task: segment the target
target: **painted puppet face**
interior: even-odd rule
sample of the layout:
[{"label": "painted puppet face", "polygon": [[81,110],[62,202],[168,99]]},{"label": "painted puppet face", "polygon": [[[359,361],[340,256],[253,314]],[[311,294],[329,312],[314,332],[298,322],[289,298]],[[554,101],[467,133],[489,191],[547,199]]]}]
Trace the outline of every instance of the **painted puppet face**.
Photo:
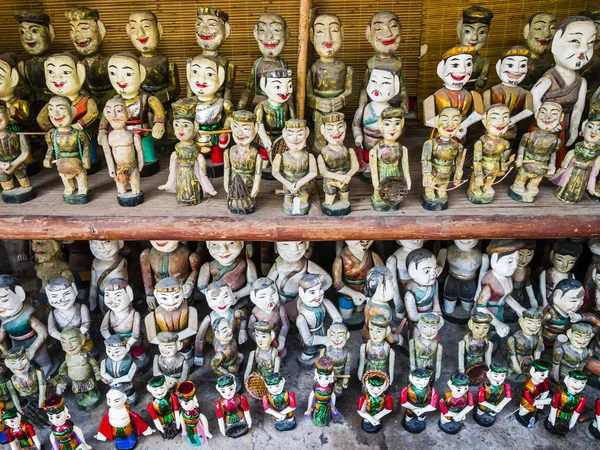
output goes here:
[{"label": "painted puppet face", "polygon": [[230,25],[218,17],[211,15],[205,14],[197,16],[195,27],[197,44],[203,49],[215,51],[219,49],[223,42],[230,35]]},{"label": "painted puppet face", "polygon": [[482,339],[486,338],[490,329],[490,324],[488,323],[479,323],[471,321],[470,321],[469,325],[469,329],[470,329],[474,338],[478,339]]},{"label": "painted puppet face", "polygon": [[529,336],[537,335],[541,328],[542,324],[541,319],[526,317],[528,318],[523,318],[519,319],[519,324],[524,333]]},{"label": "painted puppet face", "polygon": [[121,390],[117,389],[110,389],[106,395],[106,401],[109,408],[113,408],[118,409],[124,407],[127,399],[126,395]]},{"label": "painted puppet face", "polygon": [[29,22],[23,22],[19,24],[20,39],[23,47],[28,54],[35,55],[42,55],[48,51],[54,38],[53,33],[50,28],[42,25]]},{"label": "painted puppet face", "polygon": [[51,424],[55,426],[60,426],[64,424],[70,417],[70,415],[66,406],[63,410],[55,414],[48,414],[48,418]]},{"label": "painted puppet face", "polygon": [[553,294],[553,300],[554,306],[558,308],[566,314],[568,315],[576,312],[580,309],[583,304],[584,298],[584,291],[583,287],[578,289],[571,289],[565,292],[562,292],[556,289]]},{"label": "painted puppet face", "polygon": [[489,370],[486,374],[487,377],[491,385],[498,386],[504,383],[505,380],[508,373],[496,372]]},{"label": "painted puppet face", "polygon": [[178,245],[179,245],[179,241],[175,240],[168,240],[170,241],[162,240],[156,240],[152,241],[152,239],[150,242],[153,248],[160,252],[168,253],[172,252],[177,249]]},{"label": "painted puppet face", "polygon": [[390,71],[379,69],[372,70],[366,89],[367,93],[372,102],[385,103],[392,99],[399,91],[399,80],[397,75]]},{"label": "painted puppet face", "polygon": [[320,282],[314,286],[305,289],[300,286],[299,289],[299,296],[302,302],[306,305],[313,308],[319,306],[323,301],[324,295],[324,291]]},{"label": "painted puppet face", "polygon": [[446,86],[453,89],[462,89],[469,80],[472,74],[473,67],[472,66],[472,55],[468,54],[458,54],[450,57],[442,63],[439,71],[438,69],[438,74]]},{"label": "painted puppet face", "polygon": [[292,128],[288,127],[285,127],[282,132],[282,136],[289,149],[299,151],[306,147],[306,143],[309,133],[309,129],[306,127],[296,127]]},{"label": "painted puppet face", "polygon": [[[103,114],[110,124],[113,129],[118,130],[124,130],[131,115],[131,114],[129,109],[121,98],[114,99],[108,100],[103,110]],[[112,242],[110,241],[104,241],[107,242]]]},{"label": "painted puppet face", "polygon": [[462,23],[459,30],[459,38],[461,45],[469,46],[474,48],[478,52],[483,46],[486,43],[490,27],[484,23]]},{"label": "painted puppet face", "polygon": [[187,79],[190,87],[193,93],[198,96],[211,97],[218,91],[224,80],[224,72],[215,61],[206,58],[198,57],[193,59],[188,67]]},{"label": "painted puppet face", "polygon": [[329,122],[321,125],[321,133],[326,140],[330,145],[342,145],[346,134],[346,129],[347,127],[345,121],[338,121],[336,122]]},{"label": "painted puppet face", "polygon": [[220,265],[228,266],[236,261],[244,248],[244,241],[207,241],[207,247],[210,254]]},{"label": "painted puppet face", "polygon": [[376,52],[387,55],[394,53],[399,47],[401,39],[401,26],[397,16],[393,13],[388,11],[376,13],[371,19],[366,31],[367,40],[371,43]]},{"label": "painted puppet face", "polygon": [[539,13],[534,16],[531,25],[525,25],[524,34],[528,48],[535,54],[541,55],[549,51],[551,47],[553,38],[556,32],[557,24],[556,18],[554,14],[546,13]]},{"label": "painted puppet face", "polygon": [[525,56],[509,56],[502,59],[497,70],[498,75],[503,84],[511,86],[516,86],[520,84],[526,76],[528,69],[528,62],[529,58]]},{"label": "painted puppet face", "polygon": [[112,345],[110,346],[106,346],[106,353],[108,358],[115,361],[119,362],[124,360],[128,353],[128,348],[125,346],[120,346]]},{"label": "painted puppet face", "polygon": [[48,104],[48,112],[51,123],[57,128],[61,128],[68,127],[72,122],[75,116],[74,109],[66,98],[62,97],[53,97]]},{"label": "painted puppet face", "polygon": [[507,277],[511,277],[514,273],[518,265],[518,251],[514,251],[516,252],[510,254],[499,257],[493,254],[490,262],[493,270],[503,276]]},{"label": "painted puppet face", "polygon": [[575,256],[564,254],[560,254],[553,251],[550,256],[550,259],[555,269],[562,273],[566,273],[571,271],[576,263],[578,258]]},{"label": "painted puppet face", "polygon": [[271,333],[267,333],[259,331],[255,331],[255,335],[257,347],[261,349],[265,350],[269,349],[273,340]]},{"label": "painted puppet face", "polygon": [[315,370],[315,379],[316,383],[320,386],[327,386],[331,385],[334,381],[334,376],[333,372],[329,374],[324,374],[320,373]]},{"label": "painted puppet face", "polygon": [[132,296],[128,293],[127,289],[118,289],[120,290],[108,291],[110,290],[105,291],[104,296],[104,304],[111,310],[117,312],[125,311],[129,306],[133,300]]},{"label": "painted puppet face", "polygon": [[217,312],[222,315],[230,309],[234,302],[234,298],[230,288],[228,286],[224,286],[216,289],[207,290],[206,295],[207,302],[210,309]]},{"label": "painted puppet face", "polygon": [[569,376],[565,376],[564,383],[568,391],[576,394],[582,391],[585,387],[587,383],[587,380],[580,380],[576,379],[573,377]]},{"label": "painted puppet face", "polygon": [[348,240],[347,239],[346,244],[350,250],[355,252],[358,253],[363,252],[369,249],[371,246],[373,242],[372,240]]},{"label": "painted puppet face", "polygon": [[422,286],[431,286],[437,281],[437,262],[435,257],[433,254],[432,256],[420,261],[416,264],[412,262],[408,267],[408,272],[414,282]]},{"label": "painted puppet face", "polygon": [[541,371],[536,370],[533,366],[530,372],[531,378],[533,383],[537,385],[542,383],[548,378],[549,374],[549,370]]},{"label": "painted puppet face", "polygon": [[168,343],[161,343],[158,345],[159,351],[161,356],[165,358],[173,358],[178,352],[179,351],[177,342],[172,342]]},{"label": "painted puppet face", "polygon": [[276,242],[277,251],[280,257],[287,262],[296,262],[303,258],[305,255],[309,245],[307,241],[284,241],[280,242]]},{"label": "painted puppet face", "polygon": [[424,389],[428,386],[430,379],[430,378],[417,377],[411,374],[409,374],[409,380],[411,384],[412,384],[419,389]]},{"label": "painted puppet face", "polygon": [[334,327],[330,327],[327,332],[328,338],[331,344],[335,348],[343,348],[349,338],[349,331],[342,329],[335,329]]},{"label": "painted puppet face", "polygon": [[[447,139],[453,138],[458,133],[462,120],[462,116],[459,110],[455,108],[444,108],[438,116],[437,129],[440,137]],[[475,245],[477,242],[475,240]]]},{"label": "painted puppet face", "polygon": [[316,51],[321,57],[335,57],[342,44],[343,36],[343,30],[339,19],[337,16],[329,14],[323,14],[316,17],[310,32],[310,37]]},{"label": "painted puppet face", "polygon": [[196,134],[196,130],[195,126],[193,122],[187,119],[180,118],[174,120],[173,123],[174,132],[176,137],[179,141],[189,141],[193,139]]},{"label": "painted puppet face", "polygon": [[103,42],[104,30],[104,26],[99,24],[97,21],[90,19],[77,19],[70,22],[70,37],[78,53],[84,56],[93,55],[99,52]]},{"label": "painted puppet face", "polygon": [[231,384],[227,386],[217,386],[216,388],[222,398],[228,400],[233,398],[236,392],[236,383],[234,379],[234,382]]},{"label": "painted puppet face", "polygon": [[48,299],[49,304],[53,307],[60,310],[67,310],[71,308],[75,303],[77,299],[77,293],[72,285],[65,288],[58,290],[50,290],[46,286],[46,292]]},{"label": "painted puppet face", "polygon": [[217,327],[213,330],[215,338],[222,343],[226,343],[232,340],[234,336],[234,332],[231,326],[228,321],[222,320]]},{"label": "painted puppet face", "polygon": [[462,240],[454,240],[454,244],[462,251],[467,251],[472,249],[476,247],[479,241],[480,240],[474,239],[466,239]]},{"label": "painted puppet face", "polygon": [[249,145],[253,141],[256,136],[257,132],[256,125],[254,122],[239,122],[232,120],[231,124],[233,140],[239,145]]},{"label": "painted puppet face", "polygon": [[148,385],[146,386],[149,393],[155,398],[161,399],[165,397],[168,393],[168,387],[166,382],[159,386],[154,386]]},{"label": "painted puppet face", "polygon": [[145,71],[142,72],[140,65],[138,62],[131,58],[120,56],[114,56],[110,58],[108,70],[111,84],[117,93],[121,94],[125,98],[135,97],[138,93],[145,76]]},{"label": "painted puppet face", "polygon": [[427,323],[421,320],[417,325],[421,335],[424,339],[431,340],[435,339],[438,333],[439,328],[439,324],[431,323]]},{"label": "painted puppet face", "polygon": [[160,292],[155,289],[154,294],[158,305],[162,307],[168,311],[173,311],[177,309],[184,302],[184,297],[183,290],[179,289],[171,292]]},{"label": "painted puppet face", "polygon": [[139,11],[131,14],[129,17],[127,28],[127,32],[135,48],[142,54],[156,52],[160,41],[162,30],[155,18],[148,11]]},{"label": "painted puppet face", "polygon": [[383,138],[387,140],[396,141],[401,135],[403,131],[404,125],[404,117],[395,117],[393,118],[379,118],[380,123],[379,128]]},{"label": "painted puppet face", "polygon": [[[81,352],[83,348],[85,341],[85,337],[80,333],[69,332],[73,329],[67,329],[61,333],[60,340],[61,345],[64,351],[68,354],[77,354]],[[65,331],[70,331],[66,333]]]},{"label": "painted puppet face", "polygon": [[0,97],[12,97],[13,93],[18,82],[18,73],[15,69],[14,72],[9,65],[9,64],[4,61],[0,61]]},{"label": "painted puppet face", "polygon": [[24,374],[28,372],[31,365],[30,360],[26,355],[17,358],[13,357],[6,357],[4,363],[9,370],[15,374]]},{"label": "painted puppet face", "polygon": [[251,301],[261,310],[269,314],[272,312],[279,302],[279,297],[276,289],[274,285],[270,285],[265,288],[260,290],[256,292],[251,293]]},{"label": "painted puppet face", "polygon": [[589,143],[593,144],[597,144],[600,140],[600,121],[596,121],[588,120],[583,127],[582,132],[584,140]]},{"label": "painted puppet face", "polygon": [[280,55],[287,42],[289,36],[289,32],[285,23],[282,17],[276,14],[267,13],[260,16],[254,30],[254,36],[259,46],[260,51],[264,56],[275,57]]},{"label": "painted puppet face", "polygon": [[596,37],[596,28],[594,23],[591,19],[587,21],[581,21],[568,24],[564,32],[557,31],[552,42],[552,52],[557,66],[561,66],[571,70],[578,70],[588,63],[593,54]]},{"label": "painted puppet face", "polygon": [[522,249],[520,250],[519,251],[519,259],[518,266],[520,267],[524,267],[528,265],[532,260],[534,256],[534,250],[532,249]]},{"label": "painted puppet face", "polygon": [[510,118],[510,110],[505,106],[500,106],[489,110],[485,114],[482,119],[482,123],[490,136],[498,137],[504,135],[508,129]]},{"label": "painted puppet face", "polygon": [[[90,240],[89,242],[90,250],[94,257],[101,260],[107,260],[111,259],[118,254],[120,250],[123,246],[123,241],[111,240]],[[106,114],[106,107],[104,113]],[[107,107],[109,104],[107,101]]]},{"label": "painted puppet face", "polygon": [[383,328],[385,327],[378,326],[370,322],[369,325],[369,334],[370,338],[374,343],[379,344],[383,343],[389,331],[389,327]]},{"label": "painted puppet face", "polygon": [[53,240],[32,240],[32,250],[34,254],[35,258],[38,263],[46,262],[54,258],[60,249],[60,245],[57,241]]},{"label": "painted puppet face", "polygon": [[268,391],[271,395],[277,395],[284,391],[285,384],[285,380],[283,377],[278,383],[271,385],[266,385],[266,387]]},{"label": "painted puppet face", "polygon": [[261,83],[261,87],[270,101],[276,104],[283,104],[289,99],[293,92],[293,82],[291,77],[283,77],[279,78],[261,78],[260,83]]},{"label": "painted puppet face", "polygon": [[550,132],[555,129],[559,126],[563,118],[563,113],[562,108],[559,104],[551,102],[546,102],[541,105],[539,110],[535,113],[536,123],[543,131]]}]

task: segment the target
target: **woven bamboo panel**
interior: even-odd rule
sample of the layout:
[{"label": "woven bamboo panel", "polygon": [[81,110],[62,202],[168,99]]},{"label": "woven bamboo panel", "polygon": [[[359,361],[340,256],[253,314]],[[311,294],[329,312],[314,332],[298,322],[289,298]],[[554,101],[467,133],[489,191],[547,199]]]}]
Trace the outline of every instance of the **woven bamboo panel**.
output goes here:
[{"label": "woven bamboo panel", "polygon": [[[366,39],[365,30],[370,18],[375,12],[388,10],[398,14],[402,27],[402,42],[396,54],[403,59],[404,77],[409,96],[417,96],[418,74],[418,61],[422,23],[422,10],[423,2],[419,0],[388,0],[364,2],[340,0],[314,0],[314,6],[318,9],[318,13],[333,13],[339,16],[344,28],[344,43],[338,57],[347,65],[353,66],[356,72],[357,80],[356,79],[357,90],[355,98],[346,108],[346,115],[353,115],[358,103],[358,92],[363,83],[366,65],[366,61],[376,53]],[[313,48],[311,43],[313,58],[318,58]]]},{"label": "woven bamboo panel", "polygon": [[500,82],[495,71],[495,63],[505,49],[514,45],[525,45],[525,40],[523,36],[523,28],[532,14],[539,11],[544,11],[556,14],[558,22],[571,15],[577,15],[580,11],[593,4],[597,4],[597,0],[526,0],[516,1],[494,0],[448,2],[441,6],[438,0],[423,0],[423,16],[422,43],[429,45],[429,52],[420,60],[419,71],[419,102],[423,100],[442,86],[441,80],[437,77],[436,68],[442,54],[450,47],[458,42],[456,23],[462,16],[462,10],[473,5],[479,5],[490,9],[494,14],[487,43],[481,51],[482,55],[491,61],[492,65],[488,82],[488,88]]},{"label": "woven bamboo panel", "polygon": [[197,6],[217,7],[226,11],[229,15],[232,33],[222,46],[222,52],[238,65],[234,98],[236,104],[243,88],[254,60],[260,56],[258,46],[253,36],[253,28],[259,15],[264,12],[275,12],[283,16],[291,30],[291,37],[282,56],[295,71],[297,62],[297,44],[299,13],[299,0],[238,0],[204,1],[176,0],[162,1],[158,0],[130,1],[100,0],[85,2],[56,0],[34,1],[24,1],[4,0],[0,8],[0,21],[3,25],[0,29],[0,51],[10,51],[16,53],[20,59],[28,56],[22,48],[19,40],[18,23],[13,17],[14,12],[21,10],[42,11],[50,16],[56,31],[56,37],[51,50],[55,52],[68,51],[76,52],[69,37],[69,24],[64,16],[64,12],[76,6],[84,5],[98,10],[107,30],[103,51],[106,55],[126,51],[136,52],[125,31],[128,15],[133,10],[146,9],[154,12],[163,26],[164,32],[158,52],[168,56],[179,68],[182,90],[185,95],[185,63],[188,57],[194,57],[201,52],[195,41],[195,28],[196,10]]}]

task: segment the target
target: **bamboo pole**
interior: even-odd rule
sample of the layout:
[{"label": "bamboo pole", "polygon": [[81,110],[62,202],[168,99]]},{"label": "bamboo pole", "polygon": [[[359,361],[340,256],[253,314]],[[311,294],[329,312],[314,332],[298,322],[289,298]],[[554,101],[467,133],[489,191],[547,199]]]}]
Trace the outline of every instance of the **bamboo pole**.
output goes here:
[{"label": "bamboo pole", "polygon": [[308,67],[308,53],[309,37],[310,15],[312,4],[312,0],[300,0],[300,12],[298,38],[298,53],[296,91],[296,112],[298,118],[305,118],[306,88],[306,79]]}]

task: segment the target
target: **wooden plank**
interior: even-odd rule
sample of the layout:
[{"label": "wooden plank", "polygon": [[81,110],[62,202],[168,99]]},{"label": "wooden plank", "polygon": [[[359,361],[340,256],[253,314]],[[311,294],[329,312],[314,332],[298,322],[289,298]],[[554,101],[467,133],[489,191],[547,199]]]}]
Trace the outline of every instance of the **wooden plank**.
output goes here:
[{"label": "wooden plank", "polygon": [[474,205],[466,199],[467,184],[449,193],[450,207],[448,211],[436,212],[425,211],[420,204],[421,187],[420,160],[421,147],[427,135],[427,130],[410,128],[402,142],[409,149],[413,186],[399,211],[394,213],[380,213],[373,211],[370,204],[371,186],[357,179],[352,180],[350,198],[353,210],[349,216],[341,218],[323,216],[317,208],[318,202],[314,201],[310,215],[302,217],[286,217],[282,209],[283,196],[274,194],[281,186],[276,181],[262,181],[256,213],[239,217],[228,212],[221,179],[213,181],[219,194],[194,207],[183,207],[176,204],[174,195],[156,189],[167,180],[167,160],[163,159],[163,169],[158,175],[141,180],[146,203],[134,208],[118,207],[114,182],[104,170],[89,177],[93,198],[88,205],[73,206],[65,205],[62,199],[62,184],[55,170],[46,169],[31,179],[38,192],[38,198],[21,205],[0,204],[0,238],[8,239],[33,238],[82,239],[174,239],[195,240],[218,239],[271,240],[411,239],[415,238],[438,239],[514,237],[544,238],[600,236],[600,206],[586,197],[579,205],[565,205],[554,196],[555,187],[547,181],[543,181],[537,201],[533,204],[524,204],[511,200],[506,192],[514,177],[514,173],[497,186],[496,200],[490,205]]}]

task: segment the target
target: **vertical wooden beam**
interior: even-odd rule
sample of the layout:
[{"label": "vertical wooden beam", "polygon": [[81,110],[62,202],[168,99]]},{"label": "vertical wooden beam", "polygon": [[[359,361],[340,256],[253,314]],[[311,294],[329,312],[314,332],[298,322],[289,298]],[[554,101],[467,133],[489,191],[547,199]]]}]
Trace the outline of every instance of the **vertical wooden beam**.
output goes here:
[{"label": "vertical wooden beam", "polygon": [[306,79],[308,68],[308,53],[309,37],[310,13],[312,6],[312,0],[301,0],[300,3],[299,29],[298,34],[298,58],[297,69],[296,92],[296,112],[298,118],[305,118],[306,88]]}]

